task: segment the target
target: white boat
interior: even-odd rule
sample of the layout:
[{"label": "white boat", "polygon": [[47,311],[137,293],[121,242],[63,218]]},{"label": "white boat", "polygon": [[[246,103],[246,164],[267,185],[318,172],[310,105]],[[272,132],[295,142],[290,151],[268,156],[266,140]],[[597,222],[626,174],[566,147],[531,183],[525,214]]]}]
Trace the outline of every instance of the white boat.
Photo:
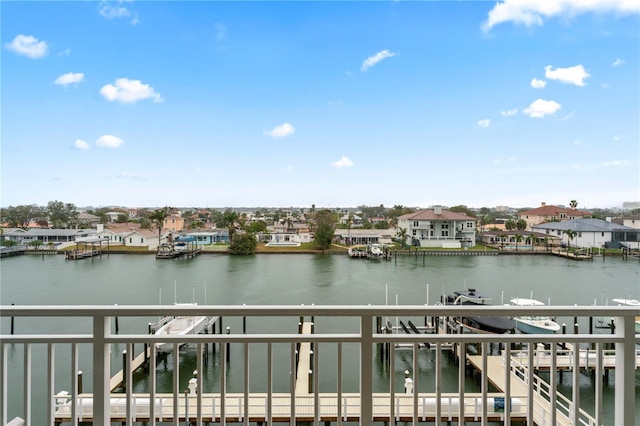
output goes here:
[{"label": "white boat", "polygon": [[[202,332],[208,323],[209,318],[206,316],[175,316],[163,319],[161,322],[166,322],[153,334],[160,335],[180,336],[192,334],[198,334]],[[159,352],[172,352],[174,344],[170,342],[165,343],[160,343],[156,345],[156,350]],[[176,303],[175,306],[180,307],[197,306],[197,303]]]},{"label": "white boat", "polygon": [[[612,299],[612,302],[619,304],[617,305],[626,306],[632,306],[636,307],[640,310],[640,301],[636,299],[623,299],[615,298],[617,299]],[[640,315],[635,316],[635,334],[640,333]]]},{"label": "white boat", "polygon": [[381,259],[386,257],[387,253],[385,248],[383,244],[374,243],[367,246],[367,257],[370,259]]},{"label": "white boat", "polygon": [[[514,318],[516,325],[516,330],[528,334],[552,334],[558,332],[561,328],[561,326],[547,316],[519,316]],[[544,306],[543,302],[534,299],[516,298],[510,301],[513,306]]]}]

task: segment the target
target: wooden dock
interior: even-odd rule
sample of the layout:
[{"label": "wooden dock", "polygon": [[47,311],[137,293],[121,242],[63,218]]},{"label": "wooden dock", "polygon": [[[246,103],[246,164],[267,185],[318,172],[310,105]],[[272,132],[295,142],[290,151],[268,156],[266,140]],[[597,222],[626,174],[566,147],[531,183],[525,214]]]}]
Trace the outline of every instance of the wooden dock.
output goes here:
[{"label": "wooden dock", "polygon": [[[549,385],[534,373],[533,377],[535,390],[533,393],[533,415],[534,423],[538,425],[543,425],[548,423],[551,418],[551,406],[548,396]],[[487,356],[487,370],[485,373],[489,382],[502,393],[506,388],[506,368],[503,364],[503,356],[499,355]],[[570,411],[569,407],[571,402],[560,394],[556,393],[559,400],[556,406],[556,425],[563,426],[572,426],[578,423],[572,421],[567,415]],[[520,376],[514,373],[512,364],[512,370],[510,373],[510,391],[511,395],[527,395],[528,390],[527,386]],[[471,366],[482,374],[482,355],[468,355],[467,358]],[[520,366],[519,368],[527,373],[525,368]],[[596,419],[590,418],[594,423]],[[546,391],[542,390],[546,385]]]}]

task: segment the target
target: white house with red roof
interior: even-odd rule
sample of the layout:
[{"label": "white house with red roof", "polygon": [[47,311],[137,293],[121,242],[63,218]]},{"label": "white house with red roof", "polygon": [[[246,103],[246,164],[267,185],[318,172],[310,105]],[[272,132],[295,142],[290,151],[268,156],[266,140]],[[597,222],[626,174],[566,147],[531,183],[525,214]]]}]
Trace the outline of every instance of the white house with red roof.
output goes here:
[{"label": "white house with red roof", "polygon": [[418,212],[406,214],[398,217],[398,222],[397,229],[407,229],[405,242],[415,246],[437,248],[455,248],[470,247],[475,245],[476,229],[477,219],[462,213],[453,212],[438,206],[433,208],[422,210]]}]

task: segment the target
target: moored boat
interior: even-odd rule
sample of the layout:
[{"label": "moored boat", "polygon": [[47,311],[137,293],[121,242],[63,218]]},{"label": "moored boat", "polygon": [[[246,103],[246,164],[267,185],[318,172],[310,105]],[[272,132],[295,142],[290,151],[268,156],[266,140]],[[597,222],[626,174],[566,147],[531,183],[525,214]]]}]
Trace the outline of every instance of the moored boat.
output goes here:
[{"label": "moored boat", "polygon": [[[198,316],[189,316],[181,315],[163,319],[164,324],[153,333],[159,335],[166,335],[177,336],[201,333],[209,322],[209,318],[206,316],[196,315]],[[159,352],[171,352],[173,349],[173,343],[169,342],[156,344],[156,350]],[[197,303],[176,303],[175,307],[197,306]]]},{"label": "moored boat", "polygon": [[[463,316],[458,322],[462,327],[472,332],[479,333],[493,333],[498,334],[513,333],[515,329],[515,322],[508,317],[500,316]],[[442,301],[444,305],[455,305],[476,306],[489,305],[490,298],[483,296],[474,289],[470,289],[462,291],[455,291],[453,295],[446,296]]]},{"label": "moored boat", "polygon": [[[560,330],[561,326],[547,316],[518,316],[513,318],[515,322],[515,327],[517,331],[528,334],[552,334],[557,332]],[[510,301],[513,306],[544,306],[543,302],[534,299],[516,298]]]}]

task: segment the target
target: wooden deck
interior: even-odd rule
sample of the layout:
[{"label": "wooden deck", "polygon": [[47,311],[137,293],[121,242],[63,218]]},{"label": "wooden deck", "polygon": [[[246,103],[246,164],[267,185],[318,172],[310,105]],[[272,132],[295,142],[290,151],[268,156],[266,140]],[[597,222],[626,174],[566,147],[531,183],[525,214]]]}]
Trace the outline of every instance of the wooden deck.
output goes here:
[{"label": "wooden deck", "polygon": [[[360,394],[345,393],[339,396],[334,393],[321,393],[323,394],[295,395],[296,421],[313,422],[316,417],[322,422],[336,422],[338,418],[338,408],[340,403],[342,421],[360,422]],[[155,398],[154,416],[158,421],[173,422],[176,416],[179,422],[185,422],[187,417],[195,422],[197,414],[197,395],[179,396],[178,413],[173,412],[173,394],[157,394]],[[270,419],[267,411],[269,396],[265,393],[254,393],[249,396],[248,417],[250,422],[266,422]],[[289,423],[291,419],[291,394],[274,393],[271,398],[272,421]],[[202,394],[202,418],[204,422],[220,422],[223,408],[221,394]],[[226,394],[224,401],[224,417],[227,422],[244,422],[244,394]],[[414,417],[414,395],[404,394],[396,394],[393,399],[395,403],[394,410],[396,422],[411,422]],[[417,417],[422,421],[435,421],[437,400],[435,394],[427,393],[416,394],[418,401]],[[373,421],[391,421],[391,394],[373,393]],[[134,421],[145,422],[150,420],[150,399],[148,394],[134,394],[131,403],[131,412]],[[459,416],[459,401],[458,394],[446,394],[442,393],[440,401],[442,421],[457,421]],[[463,400],[465,421],[476,421],[480,419],[483,407],[481,395],[468,393]],[[123,394],[111,394],[111,421],[126,421],[126,399]],[[504,396],[500,393],[490,393],[486,402],[487,417],[489,421],[502,421],[504,414],[500,404],[495,405],[496,400]],[[92,422],[93,403],[92,394],[81,394],[78,399],[77,412],[83,422]],[[56,396],[55,424],[70,422],[70,408],[68,396]],[[512,394],[512,406],[511,419],[516,420],[525,420],[526,400]],[[319,410],[316,416],[314,409],[316,396],[318,398]]]}]

